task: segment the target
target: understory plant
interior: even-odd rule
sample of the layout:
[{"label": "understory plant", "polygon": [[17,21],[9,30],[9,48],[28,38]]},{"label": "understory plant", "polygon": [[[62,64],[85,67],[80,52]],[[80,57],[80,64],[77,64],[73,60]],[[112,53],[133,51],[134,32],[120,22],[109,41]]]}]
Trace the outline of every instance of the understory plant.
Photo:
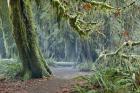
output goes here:
[{"label": "understory plant", "polygon": [[140,93],[140,61],[139,57],[133,56],[125,56],[127,55],[120,56],[121,53],[119,54],[109,56],[105,56],[101,58],[98,62],[94,63],[93,66],[92,71],[93,69],[93,75],[86,77],[83,78],[84,84],[80,85],[81,84],[77,84],[74,89],[75,89],[75,92],[73,93]]},{"label": "understory plant", "polygon": [[17,74],[18,73],[21,71],[21,65],[19,61],[15,59],[0,59],[0,78],[3,79],[1,78],[10,79],[15,79],[15,77]]}]

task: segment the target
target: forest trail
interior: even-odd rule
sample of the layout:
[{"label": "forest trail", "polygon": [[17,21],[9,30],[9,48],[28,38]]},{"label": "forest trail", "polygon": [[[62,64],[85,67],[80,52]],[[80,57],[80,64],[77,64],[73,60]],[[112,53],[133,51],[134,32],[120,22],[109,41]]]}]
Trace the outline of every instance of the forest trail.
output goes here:
[{"label": "forest trail", "polygon": [[92,73],[88,72],[81,72],[77,69],[73,67],[58,67],[54,68],[51,68],[51,69],[53,73],[55,78],[66,79],[72,79],[79,76],[88,75]]},{"label": "forest trail", "polygon": [[0,93],[70,93],[71,86],[72,87],[75,83],[76,82],[72,79],[79,76],[88,75],[91,73],[84,72],[80,72],[76,69],[75,69],[72,67],[61,67],[53,68],[52,66],[51,70],[53,71],[54,76],[52,78],[48,79],[39,79],[29,80],[24,82],[18,81],[20,82],[16,82],[8,83],[10,82],[5,83],[5,82],[0,83]]},{"label": "forest trail", "polygon": [[25,89],[27,92],[28,93],[70,93],[71,86],[75,83],[71,80],[65,79],[54,78],[50,78],[52,79],[46,80],[39,81],[41,82],[36,85],[34,85],[30,87],[26,87]]},{"label": "forest trail", "polygon": [[72,87],[75,83],[73,80],[73,78],[80,76],[87,75],[91,74],[87,72],[79,72],[78,69],[76,69],[72,67],[58,67],[56,68],[51,68],[52,71],[54,75],[55,76],[50,79],[45,81],[44,81],[38,85],[36,86],[30,87],[32,88],[27,88],[27,91],[30,93],[69,93],[69,92],[71,88],[71,85]]}]

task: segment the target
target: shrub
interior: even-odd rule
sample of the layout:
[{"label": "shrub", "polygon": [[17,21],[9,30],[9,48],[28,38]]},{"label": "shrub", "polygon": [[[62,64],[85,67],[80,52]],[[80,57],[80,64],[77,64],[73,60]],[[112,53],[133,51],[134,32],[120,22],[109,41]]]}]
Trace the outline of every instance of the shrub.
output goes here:
[{"label": "shrub", "polygon": [[140,91],[140,73],[139,71],[140,67],[140,63],[139,65],[140,59],[138,58],[139,59],[134,58],[130,58],[128,59],[117,56],[112,56],[114,57],[110,57],[106,58],[99,63],[96,63],[92,66],[94,66],[94,70],[93,75],[86,77],[85,78],[86,83],[81,85],[76,85],[75,90],[76,91],[78,91],[74,93],[139,93]]},{"label": "shrub", "polygon": [[14,79],[16,75],[20,70],[21,72],[21,65],[19,61],[14,59],[0,59],[0,75],[1,75],[8,79]]}]

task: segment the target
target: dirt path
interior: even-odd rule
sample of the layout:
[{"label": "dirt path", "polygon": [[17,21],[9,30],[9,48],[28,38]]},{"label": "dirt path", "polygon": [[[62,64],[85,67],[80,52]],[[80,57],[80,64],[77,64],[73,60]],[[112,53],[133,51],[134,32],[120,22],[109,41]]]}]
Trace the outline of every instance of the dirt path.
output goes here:
[{"label": "dirt path", "polygon": [[72,67],[59,67],[57,68],[51,68],[52,71],[55,77],[55,78],[66,79],[72,79],[78,76],[88,75],[92,73],[86,72],[80,72],[79,70]]},{"label": "dirt path", "polygon": [[36,85],[36,86],[28,87],[25,89],[29,92],[27,93],[69,93],[70,90],[69,90],[71,87],[72,81],[71,80],[57,79],[55,78],[54,80],[54,78],[50,80],[46,80],[42,82],[39,82],[41,83]]},{"label": "dirt path", "polygon": [[0,93],[70,93],[71,86],[75,83],[72,79],[73,78],[78,76],[85,75],[89,74],[90,73],[79,72],[78,70],[71,67],[64,67],[62,68],[51,68],[54,74],[54,78],[53,76],[52,78],[48,80],[49,79],[37,79],[21,82],[21,81],[9,83],[10,82],[0,82]]}]

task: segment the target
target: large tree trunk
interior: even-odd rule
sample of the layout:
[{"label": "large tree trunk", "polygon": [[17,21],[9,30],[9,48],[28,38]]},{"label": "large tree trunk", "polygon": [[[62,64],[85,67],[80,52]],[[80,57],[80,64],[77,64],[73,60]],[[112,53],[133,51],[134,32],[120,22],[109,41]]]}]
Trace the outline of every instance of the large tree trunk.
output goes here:
[{"label": "large tree trunk", "polygon": [[22,75],[23,79],[37,78],[41,78],[45,76],[50,76],[52,74],[45,61],[44,57],[42,55],[41,51],[40,51],[38,42],[35,30],[33,25],[32,16],[31,3],[30,1],[32,0],[10,0],[11,11],[11,15],[13,24],[13,32],[16,43],[23,66],[23,71]]}]

